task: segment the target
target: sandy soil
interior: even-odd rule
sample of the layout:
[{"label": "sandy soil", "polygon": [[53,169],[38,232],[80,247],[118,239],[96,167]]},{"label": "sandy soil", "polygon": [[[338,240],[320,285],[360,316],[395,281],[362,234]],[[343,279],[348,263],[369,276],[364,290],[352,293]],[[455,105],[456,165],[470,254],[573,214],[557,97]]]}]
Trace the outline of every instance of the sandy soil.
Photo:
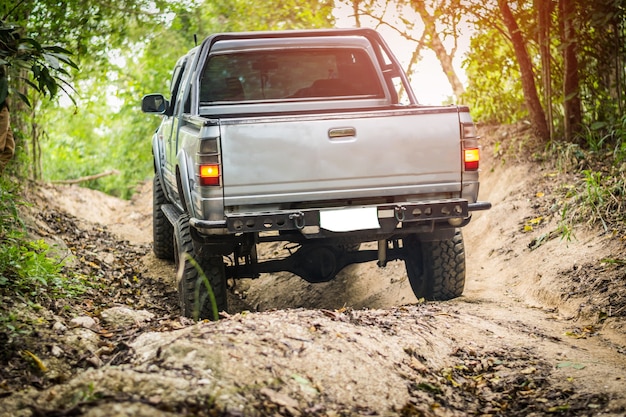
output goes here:
[{"label": "sandy soil", "polygon": [[[626,269],[622,263],[601,261],[625,258],[626,236],[603,234],[596,230],[577,228],[569,242],[553,232],[558,228],[559,214],[546,208],[559,203],[558,184],[568,179],[536,163],[494,156],[492,146],[485,146],[480,199],[494,203],[491,211],[476,214],[464,233],[468,269],[464,296],[449,302],[425,303],[415,299],[407,280],[403,264],[394,261],[382,270],[372,263],[347,267],[330,283],[310,284],[288,273],[266,274],[259,279],[237,281],[232,288],[232,308],[221,321],[194,324],[176,315],[176,304],[167,288],[174,292],[174,267],[151,255],[151,184],[142,185],[133,201],[123,201],[79,187],[49,187],[38,190],[39,198],[53,209],[76,218],[77,229],[104,228],[112,237],[94,237],[102,245],[140,254],[139,281],[164,284],[163,299],[153,296],[148,303],[137,294],[131,303],[119,298],[90,313],[97,326],[78,336],[82,343],[94,338],[85,349],[94,361],[74,361],[65,378],[42,377],[39,386],[6,388],[0,399],[0,416],[78,415],[93,416],[246,415],[414,415],[431,416],[494,415],[625,415],[626,409],[626,312],[623,305]],[[70,326],[68,318],[56,316],[47,328],[60,321],[72,330],[55,332],[59,342],[49,342],[36,354],[53,364],[53,346],[60,346],[69,358],[67,346],[81,343],[67,340],[87,325]],[[130,307],[130,325],[106,319],[107,307]],[[277,245],[260,248],[261,255],[280,249]],[[107,251],[108,263],[114,263],[115,252]],[[50,238],[67,232],[48,233]],[[109,351],[101,351],[107,339]]]}]

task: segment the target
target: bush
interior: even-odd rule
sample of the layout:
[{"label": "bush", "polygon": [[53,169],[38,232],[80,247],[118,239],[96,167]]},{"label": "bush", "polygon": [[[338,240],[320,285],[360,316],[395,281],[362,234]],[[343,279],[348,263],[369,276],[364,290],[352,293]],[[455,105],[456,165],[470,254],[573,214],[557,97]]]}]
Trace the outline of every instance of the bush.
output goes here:
[{"label": "bush", "polygon": [[612,123],[595,123],[588,127],[582,139],[583,146],[567,143],[551,143],[548,148],[548,154],[559,170],[575,174],[575,182],[564,189],[563,195],[562,222],[569,230],[574,223],[586,223],[590,225],[598,225],[606,232],[626,239],[626,115]]}]

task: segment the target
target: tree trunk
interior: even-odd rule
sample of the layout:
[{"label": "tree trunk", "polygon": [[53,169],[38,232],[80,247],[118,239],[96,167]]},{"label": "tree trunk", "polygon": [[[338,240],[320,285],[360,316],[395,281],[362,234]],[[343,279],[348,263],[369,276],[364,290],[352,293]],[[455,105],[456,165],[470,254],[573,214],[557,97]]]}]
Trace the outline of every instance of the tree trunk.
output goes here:
[{"label": "tree trunk", "polygon": [[353,13],[355,18],[355,27],[360,28],[361,26],[359,8],[359,4],[361,0],[352,0]]},{"label": "tree trunk", "polygon": [[424,24],[424,31],[430,40],[427,44],[430,49],[434,51],[451,86],[455,96],[459,99],[464,92],[464,87],[457,75],[454,69],[453,62],[454,54],[449,54],[439,36],[436,26],[436,18],[428,13],[423,0],[412,0],[411,5],[419,14]]},{"label": "tree trunk", "polygon": [[546,113],[548,126],[551,140],[554,136],[554,126],[552,106],[552,89],[550,45],[551,43],[550,35],[551,31],[551,24],[552,0],[534,0],[534,6],[538,14],[538,39],[540,51],[542,81],[544,102],[544,106]]},{"label": "tree trunk", "polygon": [[576,54],[576,32],[574,24],[574,20],[575,6],[573,0],[559,0],[559,4],[560,20],[562,25],[561,36],[561,40],[563,47],[564,73],[563,87],[564,113],[564,134],[566,142],[574,142],[577,138],[581,128],[582,118],[582,113],[578,69],[578,62]]},{"label": "tree trunk", "polygon": [[0,105],[0,173],[1,175],[6,166],[13,157],[15,150],[15,144],[10,119],[10,112],[4,101]]},{"label": "tree trunk", "polygon": [[545,113],[540,102],[535,82],[532,63],[527,50],[523,36],[506,0],[498,0],[498,4],[502,17],[504,23],[510,36],[518,63],[520,69],[522,86],[525,100],[536,135],[544,142],[550,141],[550,135],[546,121]]}]

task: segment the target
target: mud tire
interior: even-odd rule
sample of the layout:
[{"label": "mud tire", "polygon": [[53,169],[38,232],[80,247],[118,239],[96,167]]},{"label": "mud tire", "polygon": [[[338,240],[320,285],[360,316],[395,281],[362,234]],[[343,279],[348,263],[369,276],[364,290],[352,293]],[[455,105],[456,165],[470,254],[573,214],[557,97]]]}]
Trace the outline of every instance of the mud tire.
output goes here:
[{"label": "mud tire", "polygon": [[407,273],[412,290],[418,299],[422,298],[433,301],[438,300],[448,300],[461,296],[464,290],[466,269],[465,262],[465,253],[462,232],[458,228],[451,239],[431,242],[421,242],[416,235],[407,236],[402,243],[406,251],[405,264]]},{"label": "mud tire", "polygon": [[175,259],[174,243],[172,238],[174,228],[161,209],[161,206],[168,203],[166,196],[160,181],[159,177],[156,173],[153,180],[153,251],[156,257],[160,259],[171,260]]},{"label": "mud tire", "polygon": [[191,235],[188,214],[183,214],[174,225],[174,241],[176,257],[175,261],[178,266],[177,278],[180,304],[183,315],[197,320],[206,319],[218,320],[218,317],[214,317],[210,296],[201,273],[192,262],[190,258],[194,259],[198,266],[204,273],[213,291],[218,311],[227,311],[227,292],[225,266],[222,255],[210,255],[204,254],[200,256],[196,253]]}]

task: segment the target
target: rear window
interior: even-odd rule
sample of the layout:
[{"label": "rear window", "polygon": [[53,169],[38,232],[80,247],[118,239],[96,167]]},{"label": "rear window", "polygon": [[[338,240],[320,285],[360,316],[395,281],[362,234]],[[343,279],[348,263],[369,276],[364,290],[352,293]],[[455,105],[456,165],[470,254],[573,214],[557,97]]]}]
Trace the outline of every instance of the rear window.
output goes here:
[{"label": "rear window", "polygon": [[200,100],[203,105],[215,102],[235,102],[240,101],[298,99],[303,100],[331,97],[338,98],[382,98],[383,93],[380,83],[368,55],[364,50],[350,48],[336,49],[300,49],[275,51],[271,50],[230,53],[211,56],[203,69],[200,82]]}]

